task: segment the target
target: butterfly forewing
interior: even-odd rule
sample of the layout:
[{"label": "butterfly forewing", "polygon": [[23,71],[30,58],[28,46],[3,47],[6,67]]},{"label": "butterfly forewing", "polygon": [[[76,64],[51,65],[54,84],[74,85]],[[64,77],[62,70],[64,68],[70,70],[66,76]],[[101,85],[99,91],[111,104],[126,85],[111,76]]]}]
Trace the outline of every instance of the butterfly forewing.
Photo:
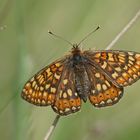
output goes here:
[{"label": "butterfly forewing", "polygon": [[57,88],[61,79],[61,76],[63,72],[65,61],[64,59],[57,61],[46,67],[40,71],[29,80],[25,85],[23,89],[22,94],[23,99],[24,99],[33,104],[40,106],[45,106],[53,104],[56,97],[57,92]]},{"label": "butterfly forewing", "polygon": [[89,59],[102,70],[103,73],[107,75],[113,83],[117,85],[115,86],[127,86],[132,84],[137,81],[140,77],[140,54],[138,53],[133,52],[119,51],[112,51],[108,50],[110,51],[94,51],[96,52],[86,51],[84,52]]},{"label": "butterfly forewing", "polygon": [[88,73],[91,86],[89,94],[89,99],[92,104],[97,107],[103,107],[112,105],[118,102],[122,96],[123,94],[123,89],[124,88],[120,87],[119,88],[115,86],[112,82],[108,80],[106,76],[101,72],[90,64],[87,64],[86,67],[87,73]]}]

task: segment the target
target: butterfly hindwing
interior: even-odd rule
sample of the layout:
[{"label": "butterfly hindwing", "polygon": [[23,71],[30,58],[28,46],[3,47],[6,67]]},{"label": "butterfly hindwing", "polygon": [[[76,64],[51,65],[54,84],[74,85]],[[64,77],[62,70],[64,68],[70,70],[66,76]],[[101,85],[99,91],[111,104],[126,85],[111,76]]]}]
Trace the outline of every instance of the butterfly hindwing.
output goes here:
[{"label": "butterfly hindwing", "polygon": [[67,64],[65,71],[63,74],[63,76],[58,87],[58,91],[54,104],[52,106],[53,110],[57,113],[61,115],[66,115],[79,111],[81,107],[81,100],[76,90],[75,83],[75,74],[73,68],[69,65],[71,64]]},{"label": "butterfly hindwing", "polygon": [[89,75],[89,78],[91,86],[89,94],[89,99],[92,104],[96,107],[103,107],[112,105],[118,102],[123,95],[123,88],[121,87],[116,87],[112,82],[107,79],[107,76],[106,78],[104,74],[97,69],[91,65],[89,63],[86,67],[88,75]]}]

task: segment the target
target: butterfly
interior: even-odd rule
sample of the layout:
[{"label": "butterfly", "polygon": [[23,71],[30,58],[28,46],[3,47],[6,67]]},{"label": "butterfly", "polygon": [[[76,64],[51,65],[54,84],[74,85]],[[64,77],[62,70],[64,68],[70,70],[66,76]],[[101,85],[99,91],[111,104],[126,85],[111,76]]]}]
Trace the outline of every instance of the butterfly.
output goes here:
[{"label": "butterfly", "polygon": [[25,100],[32,104],[39,106],[51,106],[54,111],[61,116],[66,115],[77,112],[81,109],[82,102],[86,102],[88,99],[92,105],[99,108],[102,107],[110,106],[117,103],[123,95],[123,88],[132,84],[137,81],[140,77],[140,53],[130,51],[112,50],[106,50],[92,51],[90,50],[82,51],[77,44],[74,44],[72,48],[71,53],[67,55],[62,58],[55,61],[41,70],[36,74],[28,81],[26,83],[23,88],[21,96]]}]

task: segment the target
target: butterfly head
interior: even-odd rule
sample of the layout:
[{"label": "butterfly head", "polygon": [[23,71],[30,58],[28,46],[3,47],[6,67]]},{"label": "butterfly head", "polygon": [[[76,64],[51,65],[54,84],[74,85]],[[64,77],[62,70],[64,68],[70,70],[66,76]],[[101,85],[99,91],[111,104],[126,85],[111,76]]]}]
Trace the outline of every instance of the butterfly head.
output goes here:
[{"label": "butterfly head", "polygon": [[73,45],[72,49],[72,53],[76,54],[81,52],[81,50],[78,44],[73,44],[72,47]]}]

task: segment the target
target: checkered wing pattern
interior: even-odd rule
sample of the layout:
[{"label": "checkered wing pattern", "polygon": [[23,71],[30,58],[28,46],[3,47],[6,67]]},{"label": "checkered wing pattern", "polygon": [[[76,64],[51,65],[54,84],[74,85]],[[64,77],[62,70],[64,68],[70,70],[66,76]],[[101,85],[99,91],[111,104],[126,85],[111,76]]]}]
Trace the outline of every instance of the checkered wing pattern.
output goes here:
[{"label": "checkered wing pattern", "polygon": [[66,58],[63,60],[57,61],[46,67],[39,72],[28,81],[25,85],[22,92],[22,98],[29,102],[38,106],[46,106],[51,105],[54,111],[59,114],[62,115],[66,115],[79,111],[81,106],[81,100],[78,96],[77,92],[75,91],[74,78],[75,76],[73,72],[73,69],[70,68]]},{"label": "checkered wing pattern", "polygon": [[92,104],[96,107],[101,107],[110,106],[118,102],[123,95],[123,88],[121,87],[116,87],[106,76],[91,64],[87,64],[89,65],[86,65],[86,69],[88,74],[91,85],[91,87],[89,95],[89,99]]},{"label": "checkered wing pattern", "polygon": [[57,92],[57,87],[60,81],[64,68],[64,60],[59,60],[61,61],[57,61],[46,67],[40,71],[35,75],[28,81],[27,82],[24,87],[21,95],[22,97],[22,98],[31,103],[40,106],[45,106],[52,105],[54,102]]},{"label": "checkered wing pattern", "polygon": [[85,51],[84,53],[96,66],[101,71],[111,80],[113,84],[119,87],[122,86],[122,87],[130,85],[137,81],[140,77],[140,55],[139,53],[123,51],[107,50],[109,51],[94,51],[96,52],[89,51]]},{"label": "checkered wing pattern", "polygon": [[76,91],[75,82],[75,74],[72,66],[68,63],[65,70],[63,74],[63,76],[58,87],[58,91],[55,102],[54,103],[52,106],[53,110],[57,113],[61,115],[66,115],[79,111],[81,107],[81,100]]}]

